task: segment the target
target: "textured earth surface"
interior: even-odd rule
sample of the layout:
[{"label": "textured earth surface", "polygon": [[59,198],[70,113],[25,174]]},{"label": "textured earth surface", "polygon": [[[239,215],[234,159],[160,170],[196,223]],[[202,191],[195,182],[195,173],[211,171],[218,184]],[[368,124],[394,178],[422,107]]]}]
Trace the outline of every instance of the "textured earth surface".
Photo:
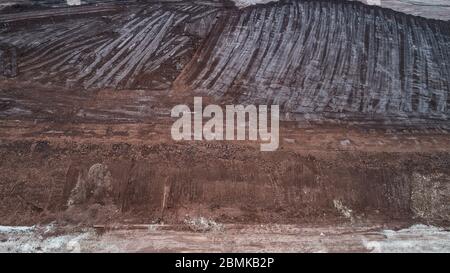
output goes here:
[{"label": "textured earth surface", "polygon": [[[54,225],[80,228],[109,227],[118,224],[136,226],[148,224],[186,226],[187,219],[203,217],[219,224],[244,224],[253,226],[242,232],[226,230],[219,248],[212,249],[207,246],[221,236],[200,234],[176,229],[168,233],[159,230],[150,235],[172,242],[172,250],[201,250],[260,251],[261,242],[273,239],[273,251],[369,251],[382,246],[393,251],[396,233],[384,234],[386,229],[407,228],[415,224],[433,225],[438,227],[413,226],[411,240],[417,242],[423,236],[443,244],[421,245],[417,251],[448,251],[448,229],[450,218],[450,102],[450,23],[444,20],[428,19],[357,2],[288,0],[238,8],[232,2],[216,1],[98,1],[94,4],[68,7],[63,1],[51,1],[38,5],[17,5],[5,7],[0,14],[0,225]],[[204,96],[204,103],[279,103],[283,112],[278,152],[260,153],[258,143],[247,141],[221,142],[174,142],[170,136],[170,108],[181,103],[192,104],[194,95]],[[95,247],[95,242],[107,242],[129,251],[171,251],[159,245],[137,244],[124,247],[122,231],[108,231],[106,237],[89,237],[85,251],[115,251]],[[44,231],[16,237],[7,230],[1,251],[26,251],[20,238],[37,239],[31,247],[51,248],[40,237]],[[342,241],[324,239],[324,245],[311,243],[340,227],[357,237],[341,235]],[[265,235],[253,237],[255,246],[232,243],[259,232]],[[285,226],[275,232],[257,228],[260,224]],[[300,248],[287,245],[292,230]],[[132,231],[130,238],[140,238],[142,231]],[[70,230],[67,236],[77,236]],[[311,235],[302,239],[299,234]]]},{"label": "textured earth surface", "polygon": [[394,123],[429,123],[449,120],[448,97],[450,85],[450,41],[449,22],[422,19],[371,6],[339,1],[303,1],[289,0],[237,10],[230,3],[204,2],[181,2],[157,4],[139,4],[133,3],[93,5],[32,11],[16,14],[0,15],[0,20],[5,27],[0,31],[2,64],[0,71],[5,77],[12,77],[17,81],[39,83],[71,89],[91,90],[108,88],[119,89],[144,89],[189,92],[213,96],[227,102],[280,105],[285,119],[330,119],[366,121],[378,120]]},{"label": "textured earth surface", "polygon": [[220,36],[207,40],[205,45],[187,69],[187,75],[182,75],[188,86],[216,97],[230,97],[234,101],[247,103],[278,104],[286,114],[300,115],[309,118],[319,116],[355,119],[412,119],[425,117],[447,120],[447,96],[449,89],[449,23],[424,20],[363,5],[329,1],[284,1],[276,4],[246,9],[227,17],[218,27]]},{"label": "textured earth surface", "polygon": [[[450,20],[450,8],[448,0],[347,0],[350,1],[358,1],[365,4],[371,5],[375,5],[414,15],[430,18],[445,20]],[[0,8],[7,12],[21,10],[30,8],[71,6],[107,2],[119,2],[115,0],[38,0],[3,0],[0,4]],[[232,0],[237,7],[245,7],[258,4],[262,4],[280,1],[278,0]],[[151,0],[118,0],[124,2],[156,2]],[[157,2],[169,2],[182,1],[184,0],[160,0]],[[343,1],[341,0],[330,0],[333,1]]]},{"label": "textured earth surface", "polygon": [[450,252],[450,232],[432,226],[416,225],[403,229],[399,224],[394,231],[378,225],[358,227],[346,225],[330,226],[271,225],[224,225],[221,230],[204,233],[194,233],[188,230],[180,230],[172,227],[157,225],[142,226],[138,229],[116,228],[104,233],[94,229],[77,229],[63,232],[54,226],[13,227],[0,227],[0,236],[5,237],[0,243],[0,252],[176,252],[180,253],[189,252],[223,252],[227,253],[238,252],[285,252],[314,252],[318,253],[335,252],[370,252],[374,253],[383,252],[393,253],[416,252]]}]

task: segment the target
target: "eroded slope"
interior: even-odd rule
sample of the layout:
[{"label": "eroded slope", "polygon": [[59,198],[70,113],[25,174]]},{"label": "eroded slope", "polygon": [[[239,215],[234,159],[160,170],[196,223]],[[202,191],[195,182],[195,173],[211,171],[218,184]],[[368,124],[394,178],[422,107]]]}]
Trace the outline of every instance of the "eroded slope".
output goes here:
[{"label": "eroded slope", "polygon": [[[109,87],[116,88],[168,88],[185,63],[189,60],[195,49],[200,36],[205,35],[211,25],[204,21],[213,22],[217,10],[214,6],[188,3],[176,3],[172,4],[120,5],[93,6],[59,9],[62,15],[56,23],[52,20],[59,13],[54,10],[29,12],[24,19],[29,19],[30,23],[23,22],[13,14],[0,17],[0,21],[9,22],[0,34],[2,44],[6,47],[14,48],[19,53],[16,60],[18,69],[17,80],[22,81],[30,80],[48,84],[88,89]],[[31,20],[41,19],[33,24]],[[84,18],[87,12],[90,15]]]},{"label": "eroded slope", "polygon": [[329,117],[343,119],[385,119],[429,118],[447,120],[449,115],[450,67],[450,40],[449,23],[422,19],[363,5],[329,1],[282,1],[281,3],[247,8],[235,13],[218,25],[216,31],[221,34],[208,40],[191,64],[184,78],[187,84],[199,92],[243,103],[280,104],[285,112],[304,117]]}]

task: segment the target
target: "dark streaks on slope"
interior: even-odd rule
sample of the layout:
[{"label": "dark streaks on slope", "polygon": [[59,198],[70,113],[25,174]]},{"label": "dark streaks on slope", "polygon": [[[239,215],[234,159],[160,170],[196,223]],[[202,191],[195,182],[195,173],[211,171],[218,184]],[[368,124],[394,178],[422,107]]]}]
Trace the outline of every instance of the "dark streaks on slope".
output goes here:
[{"label": "dark streaks on slope", "polygon": [[100,5],[80,7],[61,7],[49,9],[27,10],[27,11],[12,13],[4,13],[0,14],[0,26],[5,27],[27,24],[31,22],[36,22],[49,21],[49,19],[53,21],[63,19],[69,16],[75,15],[79,18],[93,16],[113,14],[118,12],[122,9],[127,7],[125,5],[115,4],[100,4]]},{"label": "dark streaks on slope", "polygon": [[70,87],[89,89],[96,88],[145,88],[168,89],[178,73],[189,60],[201,35],[208,31],[217,9],[206,5],[187,3],[136,5],[123,10],[118,14],[76,19],[79,9],[74,9],[66,19],[55,23],[51,20],[43,24],[36,24],[26,29],[12,26],[0,32],[1,42],[19,47],[20,53],[19,60],[20,80],[32,80],[44,83],[64,85]]},{"label": "dark streaks on slope", "polygon": [[[178,89],[185,87],[198,93],[212,95],[224,102],[280,104],[287,118],[325,118],[357,120],[414,122],[418,120],[448,121],[450,97],[450,23],[411,16],[386,9],[341,1],[311,0],[285,0],[278,3],[248,7],[241,10],[216,1],[184,1],[131,4],[120,10],[109,5],[66,8],[60,11],[61,17],[57,22],[44,10],[30,11],[19,16],[20,20],[31,19],[26,24],[10,22],[0,30],[1,63],[14,63],[16,72],[0,71],[3,76],[16,77],[16,81],[37,82],[51,86],[61,86],[77,89]],[[0,15],[0,21],[14,18],[14,14]],[[110,9],[111,13],[105,14],[105,9]]]},{"label": "dark streaks on slope", "polygon": [[[324,1],[285,1],[281,3],[246,8],[231,14],[227,24],[217,37],[206,42],[198,60],[192,62],[187,75],[183,75],[186,84],[199,92],[243,103],[279,103],[286,113],[347,119],[402,119],[408,117],[447,120],[449,115],[448,94],[450,90],[450,22],[427,20],[379,8],[369,7],[356,3]],[[199,63],[205,64],[198,68]]]},{"label": "dark streaks on slope", "polygon": [[17,51],[15,47],[5,44],[0,44],[0,76],[9,77],[13,77],[17,76],[18,72],[17,63]]}]

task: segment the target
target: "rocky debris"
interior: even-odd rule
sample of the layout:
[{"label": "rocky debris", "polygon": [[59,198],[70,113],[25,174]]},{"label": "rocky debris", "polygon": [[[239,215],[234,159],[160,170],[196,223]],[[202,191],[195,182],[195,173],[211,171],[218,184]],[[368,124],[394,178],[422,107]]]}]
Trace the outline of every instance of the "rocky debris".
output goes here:
[{"label": "rocky debris", "polygon": [[82,173],[79,174],[77,183],[71,192],[69,199],[67,203],[69,207],[74,205],[88,203],[93,203],[108,204],[112,203],[112,179],[111,174],[106,166],[98,163],[91,166],[85,178]]},{"label": "rocky debris", "polygon": [[354,222],[353,211],[347,207],[339,200],[333,200],[333,204],[334,206],[340,214],[351,221],[352,222]]},{"label": "rocky debris", "polygon": [[187,217],[184,221],[184,223],[191,231],[198,232],[221,231],[223,230],[223,225],[217,223],[213,220],[204,218],[205,217],[198,217],[190,218],[192,217]]}]

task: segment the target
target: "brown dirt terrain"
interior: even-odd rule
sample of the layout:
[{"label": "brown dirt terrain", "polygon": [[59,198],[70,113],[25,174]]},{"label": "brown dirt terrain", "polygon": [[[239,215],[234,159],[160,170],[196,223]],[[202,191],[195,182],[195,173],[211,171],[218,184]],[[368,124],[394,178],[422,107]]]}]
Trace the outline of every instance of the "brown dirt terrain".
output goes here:
[{"label": "brown dirt terrain", "polygon": [[[419,18],[383,9],[342,2],[298,0],[240,10],[217,1],[184,1],[171,3],[87,6],[59,9],[53,19],[45,9],[15,17],[13,13],[0,15],[0,150],[0,225],[53,225],[77,229],[94,227],[107,230],[105,237],[89,237],[85,243],[86,251],[115,251],[105,247],[108,243],[128,251],[260,251],[268,241],[273,251],[368,251],[378,244],[363,245],[364,240],[381,242],[389,236],[379,230],[408,227],[414,224],[428,224],[443,227],[438,231],[448,252],[449,240],[445,229],[450,225],[450,147],[448,53],[449,43],[448,22]],[[180,103],[192,105],[194,95],[203,95],[203,103],[283,103],[279,150],[261,153],[258,141],[173,141],[170,135],[171,124],[170,109]],[[187,219],[202,219],[226,225],[225,236],[186,232]],[[114,230],[114,226],[145,227],[149,224],[163,226],[162,230],[147,232]],[[378,15],[386,19],[377,21],[378,27],[351,29],[350,20],[362,20],[369,26]],[[343,27],[329,33],[322,28],[330,18],[341,18]],[[140,236],[156,238],[155,244],[139,242]],[[342,54],[333,54],[333,42],[341,48]],[[292,53],[291,59],[278,56],[283,51]],[[266,25],[248,23],[263,18]],[[289,21],[289,13],[296,13],[296,22]],[[103,242],[105,249],[95,248],[95,242]],[[0,245],[0,251],[14,251],[10,248]],[[258,43],[264,50],[250,50]],[[296,24],[306,18],[311,24]],[[293,240],[298,243],[298,248],[288,244]],[[323,11],[326,16],[312,16]],[[343,63],[341,67],[326,62]],[[359,62],[359,70],[351,62]],[[19,232],[18,239],[27,237]],[[337,32],[335,39],[327,38]]]},{"label": "brown dirt terrain", "polygon": [[[14,225],[57,222],[76,224],[107,224],[118,221],[180,223],[188,215],[209,217],[221,222],[262,223],[361,222],[398,220],[448,225],[450,138],[446,129],[420,127],[406,128],[382,126],[345,125],[284,122],[281,127],[279,149],[275,152],[260,152],[258,143],[246,141],[222,142],[174,142],[170,136],[170,127],[174,119],[167,117],[168,106],[180,102],[180,98],[160,100],[148,111],[139,112],[139,103],[155,101],[158,94],[151,91],[112,92],[100,91],[95,95],[76,96],[72,92],[67,99],[62,90],[57,97],[47,96],[31,100],[27,96],[33,93],[21,90],[3,92],[13,98],[17,106],[40,110],[41,114],[3,119],[1,123],[1,224]],[[79,116],[80,107],[90,115]],[[129,111],[120,110],[125,105]],[[60,119],[55,117],[67,113]]]}]

